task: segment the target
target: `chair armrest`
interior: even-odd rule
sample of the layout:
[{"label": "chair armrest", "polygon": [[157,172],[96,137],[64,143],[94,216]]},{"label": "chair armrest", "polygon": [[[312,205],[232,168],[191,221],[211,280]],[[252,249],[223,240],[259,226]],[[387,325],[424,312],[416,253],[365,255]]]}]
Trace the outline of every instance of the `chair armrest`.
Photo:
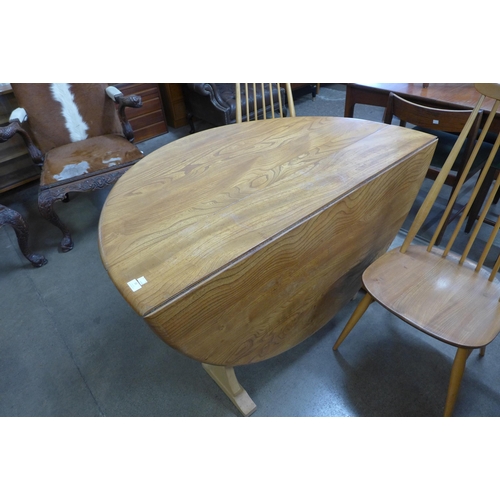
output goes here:
[{"label": "chair armrest", "polygon": [[118,104],[118,112],[124,135],[130,142],[134,142],[134,137],[133,130],[126,116],[125,110],[127,107],[136,108],[140,108],[142,105],[142,97],[135,95],[124,96],[116,87],[108,86],[106,89],[106,94],[114,101]]},{"label": "chair armrest", "polygon": [[187,88],[203,96],[209,96],[212,102],[221,106],[221,109],[226,109],[229,107],[229,103],[223,98],[219,91],[216,83],[187,83]]},{"label": "chair armrest", "polygon": [[0,143],[5,142],[13,137],[17,132],[23,139],[33,162],[38,166],[42,166],[44,161],[44,154],[35,145],[29,133],[22,127],[21,123],[27,121],[28,117],[26,111],[22,108],[16,108],[11,114],[9,120],[9,124],[0,128]]}]

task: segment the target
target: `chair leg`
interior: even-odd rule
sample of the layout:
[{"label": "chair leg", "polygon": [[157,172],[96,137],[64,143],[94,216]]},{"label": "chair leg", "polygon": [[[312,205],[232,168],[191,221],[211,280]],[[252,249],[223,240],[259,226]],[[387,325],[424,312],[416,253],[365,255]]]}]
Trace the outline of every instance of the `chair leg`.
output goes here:
[{"label": "chair leg", "polygon": [[341,344],[366,311],[369,306],[375,299],[367,292],[366,294],[360,302],[346,325],[340,335],[333,347],[334,352]]},{"label": "chair leg", "polygon": [[0,227],[5,224],[11,226],[15,231],[17,238],[19,247],[24,256],[29,260],[34,267],[41,267],[47,263],[47,259],[41,255],[31,253],[28,248],[28,227],[23,217],[16,211],[0,205]]},{"label": "chair leg", "polygon": [[188,133],[192,134],[196,132],[194,121],[194,116],[192,113],[188,112],[187,114],[187,118],[188,124],[190,127],[190,132]]},{"label": "chair leg", "polygon": [[61,248],[62,252],[67,252],[71,250],[74,245],[68,228],[60,219],[54,210],[53,205],[55,202],[65,199],[67,193],[56,192],[54,195],[50,190],[40,191],[38,202],[40,215],[53,224],[61,230],[63,234],[63,238],[61,242]]},{"label": "chair leg", "polygon": [[444,416],[448,417],[452,415],[454,407],[459,390],[462,378],[465,368],[466,361],[473,349],[462,348],[458,348],[457,351],[452,368],[446,402],[445,407]]}]

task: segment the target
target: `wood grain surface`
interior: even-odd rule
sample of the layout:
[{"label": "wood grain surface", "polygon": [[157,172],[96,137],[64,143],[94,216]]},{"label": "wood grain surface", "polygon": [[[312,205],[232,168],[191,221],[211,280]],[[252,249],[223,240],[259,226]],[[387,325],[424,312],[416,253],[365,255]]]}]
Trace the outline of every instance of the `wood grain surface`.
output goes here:
[{"label": "wood grain surface", "polygon": [[[434,150],[435,137],[407,129],[367,121],[334,117],[300,117],[219,127],[181,139],[154,152],[130,169],[111,191],[102,212],[99,229],[101,258],[110,276],[122,295],[164,341],[184,354],[207,364],[234,366],[263,360],[289,349],[324,325],[358,290],[363,270],[390,245],[406,216],[417,193]],[[143,276],[147,282],[134,293],[126,283]]]}]

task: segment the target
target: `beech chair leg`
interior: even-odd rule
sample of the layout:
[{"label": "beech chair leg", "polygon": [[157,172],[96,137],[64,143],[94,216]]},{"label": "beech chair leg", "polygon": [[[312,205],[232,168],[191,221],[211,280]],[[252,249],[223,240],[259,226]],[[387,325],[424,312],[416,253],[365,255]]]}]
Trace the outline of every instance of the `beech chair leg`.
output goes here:
[{"label": "beech chair leg", "polygon": [[472,350],[467,348],[458,348],[457,351],[452,368],[445,407],[444,416],[448,417],[452,415],[454,407],[459,390],[462,378],[465,368],[466,361]]},{"label": "beech chair leg", "polygon": [[375,299],[367,292],[356,308],[348,322],[344,328],[336,342],[333,347],[334,352],[341,344],[348,335],[352,329],[363,315],[369,306]]},{"label": "beech chair leg", "polygon": [[233,367],[219,366],[202,363],[203,367],[211,377],[229,398],[242,414],[244,416],[250,416],[256,409],[256,405],[237,380]]}]

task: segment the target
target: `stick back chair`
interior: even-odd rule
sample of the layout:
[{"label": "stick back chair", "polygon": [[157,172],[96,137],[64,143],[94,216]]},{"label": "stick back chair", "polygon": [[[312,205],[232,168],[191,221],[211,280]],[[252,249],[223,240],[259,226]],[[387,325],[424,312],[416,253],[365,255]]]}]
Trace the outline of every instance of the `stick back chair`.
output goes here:
[{"label": "stick back chair", "polygon": [[[241,84],[236,82],[236,123],[241,123],[244,121],[263,119],[273,119],[279,117],[287,117],[287,107],[289,111],[289,116],[296,117],[293,96],[290,83],[281,84],[279,83],[255,83],[251,84],[247,83]],[[285,92],[284,93],[282,85],[284,85]]]},{"label": "stick back chair", "polygon": [[0,128],[0,142],[6,141],[17,133],[23,138],[33,162],[41,168],[40,187],[38,201],[40,214],[63,232],[61,248],[64,253],[74,248],[69,230],[56,213],[53,206],[56,201],[66,201],[70,192],[84,192],[104,188],[112,184],[132,165],[145,155],[133,144],[133,130],[125,115],[125,107],[139,108],[142,104],[140,96],[124,96],[117,88],[105,84],[27,83],[12,83],[12,89],[20,107],[12,112],[8,125]]},{"label": "stick back chair", "polygon": [[[415,126],[415,129],[438,136],[438,143],[426,176],[430,179],[436,179],[457,140],[459,134],[465,126],[473,110],[450,110],[434,108],[417,104],[404,99],[390,92],[383,119],[384,123],[391,124],[394,117],[400,120],[400,126],[405,126],[409,123]],[[471,154],[478,135],[482,112],[480,110],[461,149],[445,180],[445,184],[451,187],[450,198]],[[474,163],[467,174],[467,180],[476,174],[484,163],[488,155],[488,151],[481,147]],[[438,237],[437,242],[439,244],[447,225],[464,209],[456,206],[451,211],[441,233]]]},{"label": "stick back chair", "polygon": [[[389,251],[369,266],[363,274],[363,285],[367,293],[360,302],[333,347],[336,351],[374,300],[406,322],[426,334],[457,348],[452,368],[444,412],[445,416],[451,417],[468,357],[473,349],[480,349],[480,355],[484,355],[486,346],[495,339],[500,330],[500,282],[496,276],[500,266],[500,256],[495,256],[490,269],[484,265],[500,227],[500,217],[496,221],[495,226],[483,226],[485,214],[484,209],[466,245],[461,243],[460,254],[452,250],[468,212],[489,170],[500,145],[500,135],[498,135],[465,208],[462,213],[446,246],[436,247],[436,241],[460,192],[498,109],[500,97],[500,84],[475,84],[481,96],[445,163],[418,212],[401,247]],[[493,98],[495,102],[482,131],[430,242],[427,246],[411,243],[428,215],[465,141],[479,114],[485,97]],[[499,187],[498,182],[489,195],[484,208],[489,209]],[[480,245],[477,260],[468,258],[473,245]],[[481,227],[490,233],[489,237],[476,238]]]}]

